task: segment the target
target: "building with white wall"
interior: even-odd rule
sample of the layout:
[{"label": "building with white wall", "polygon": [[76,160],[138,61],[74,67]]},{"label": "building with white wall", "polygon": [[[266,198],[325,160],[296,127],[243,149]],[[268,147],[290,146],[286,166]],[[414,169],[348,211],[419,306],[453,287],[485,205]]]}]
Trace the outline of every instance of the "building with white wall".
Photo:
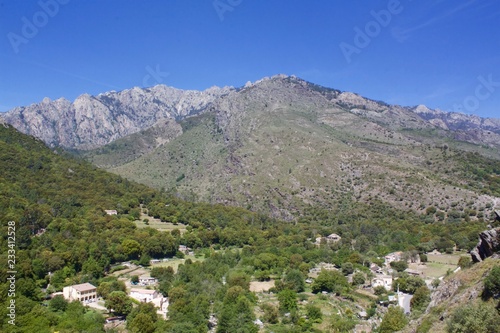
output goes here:
[{"label": "building with white wall", "polygon": [[85,283],[81,284],[69,286],[63,288],[63,294],[64,298],[71,302],[72,301],[77,300],[84,303],[93,302],[97,301],[97,294],[96,287],[89,283]]}]

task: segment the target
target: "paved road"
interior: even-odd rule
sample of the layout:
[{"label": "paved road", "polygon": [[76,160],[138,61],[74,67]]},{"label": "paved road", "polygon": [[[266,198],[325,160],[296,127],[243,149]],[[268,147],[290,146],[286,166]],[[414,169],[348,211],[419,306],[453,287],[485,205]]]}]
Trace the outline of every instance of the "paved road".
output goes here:
[{"label": "paved road", "polygon": [[401,293],[399,293],[398,298],[398,302],[399,306],[403,308],[405,313],[410,313],[410,302],[413,297],[413,295]]}]

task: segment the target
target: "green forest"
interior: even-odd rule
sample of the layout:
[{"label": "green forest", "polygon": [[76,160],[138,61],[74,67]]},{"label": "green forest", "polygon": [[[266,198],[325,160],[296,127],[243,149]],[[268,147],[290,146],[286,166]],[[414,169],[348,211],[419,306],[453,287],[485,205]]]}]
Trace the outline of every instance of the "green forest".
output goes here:
[{"label": "green forest", "polygon": [[[309,288],[320,300],[323,291],[333,292],[353,304],[363,297],[354,292],[356,282],[348,283],[345,274],[321,273],[311,287],[306,287],[304,281],[309,270],[321,262],[331,263],[346,270],[357,270],[359,283],[369,276],[370,263],[381,263],[380,257],[394,251],[404,251],[422,254],[435,249],[444,252],[452,251],[454,246],[469,251],[477,242],[477,234],[487,226],[484,220],[471,221],[461,214],[452,220],[441,221],[408,211],[397,210],[374,200],[369,204],[359,204],[347,193],[333,210],[312,205],[294,222],[286,222],[241,208],[184,201],[172,194],[154,190],[99,169],[58,149],[50,149],[38,140],[20,133],[9,127],[0,126],[0,218],[2,225],[0,244],[0,261],[3,268],[8,266],[8,222],[15,221],[16,326],[8,323],[9,288],[7,269],[0,272],[0,332],[104,332],[105,314],[88,309],[78,302],[68,303],[60,297],[50,299],[50,295],[68,285],[89,282],[98,287],[98,292],[113,308],[116,314],[126,316],[128,332],[207,332],[216,318],[216,332],[259,332],[259,327],[255,323],[257,312],[261,321],[273,332],[320,332],[319,323],[328,321],[331,332],[350,331],[357,320],[353,313],[332,319],[324,318],[313,304],[304,305],[304,289]],[[150,274],[159,279],[159,291],[170,300],[168,320],[161,319],[151,305],[134,303],[126,296],[124,284],[109,274],[113,266],[128,260],[147,267],[151,259],[181,257],[178,248],[180,244],[190,247],[201,261],[186,260],[177,270],[153,268]],[[140,217],[141,209],[147,210],[149,215],[169,223],[186,225],[186,231],[159,231],[152,228],[138,228],[134,222]],[[265,281],[272,278],[277,281],[272,293],[277,294],[278,304],[260,302],[249,286],[251,280]],[[335,233],[343,237],[340,243],[315,245],[315,238]],[[479,178],[490,166],[470,170]],[[118,215],[107,215],[105,210],[116,210]],[[420,290],[424,300],[427,296],[426,290]],[[372,307],[376,307],[374,300],[368,300]]]}]

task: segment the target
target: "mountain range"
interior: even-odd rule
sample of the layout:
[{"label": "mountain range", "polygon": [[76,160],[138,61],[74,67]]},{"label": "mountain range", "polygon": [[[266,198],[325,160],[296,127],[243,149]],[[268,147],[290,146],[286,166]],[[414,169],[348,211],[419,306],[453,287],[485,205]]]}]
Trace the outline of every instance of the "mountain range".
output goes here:
[{"label": "mountain range", "polygon": [[411,107],[393,105],[310,83],[294,76],[276,75],[239,87],[213,87],[204,91],[181,90],[161,85],[145,89],[135,88],[118,92],[108,92],[96,96],[82,95],[72,103],[64,99],[52,101],[45,99],[40,103],[14,109],[3,115],[4,120],[22,132],[39,138],[52,147],[61,146],[78,154],[100,167],[156,188],[174,192],[185,198],[240,206],[269,213],[273,216],[291,220],[303,215],[311,208],[328,211],[339,209],[345,202],[369,205],[378,202],[400,209],[428,214],[431,220],[452,220],[458,218],[481,219],[491,213],[500,200],[500,120],[430,109],[422,105]]}]

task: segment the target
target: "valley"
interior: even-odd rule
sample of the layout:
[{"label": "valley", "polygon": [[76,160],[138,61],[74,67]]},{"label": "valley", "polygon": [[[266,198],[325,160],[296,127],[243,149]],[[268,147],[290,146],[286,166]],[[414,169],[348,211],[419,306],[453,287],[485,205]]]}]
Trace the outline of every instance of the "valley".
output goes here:
[{"label": "valley", "polygon": [[[498,268],[498,259],[490,258],[473,265],[468,252],[476,245],[480,231],[497,229],[496,213],[500,203],[500,159],[497,121],[462,116],[458,117],[420,107],[410,108],[369,100],[355,94],[321,87],[294,77],[279,75],[236,88],[213,88],[207,92],[181,91],[164,87],[87,96],[70,103],[43,101],[40,106],[56,109],[58,103],[72,110],[105,109],[115,115],[112,123],[80,118],[80,125],[92,123],[84,135],[31,137],[16,130],[13,126],[35,135],[46,125],[31,128],[30,121],[38,122],[37,107],[17,108],[5,117],[0,130],[1,220],[17,223],[17,244],[18,332],[82,331],[90,328],[96,332],[233,332],[235,326],[242,332],[348,332],[355,330],[378,332],[447,332],[460,321],[460,313],[481,309],[487,325],[498,319],[495,298],[486,292]],[[64,288],[88,288],[97,296],[91,307],[64,294]],[[155,102],[158,113],[151,117],[148,94],[179,99],[173,104]],[[50,124],[62,129],[77,120],[68,115]],[[127,110],[127,118],[137,120],[134,126],[116,115]],[[0,247],[7,248],[7,235],[2,234]],[[4,314],[1,329],[10,327]],[[1,299],[5,313],[7,299]],[[9,260],[3,251],[0,260]]]}]

